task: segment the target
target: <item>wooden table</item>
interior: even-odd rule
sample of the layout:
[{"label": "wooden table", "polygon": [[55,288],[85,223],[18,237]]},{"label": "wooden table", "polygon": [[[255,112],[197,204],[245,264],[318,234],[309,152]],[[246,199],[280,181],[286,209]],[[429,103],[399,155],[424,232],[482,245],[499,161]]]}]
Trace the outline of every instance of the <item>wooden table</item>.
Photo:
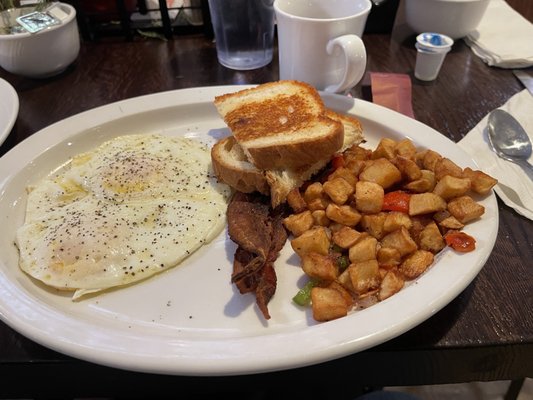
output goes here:
[{"label": "wooden table", "polygon": [[[325,398],[353,398],[366,387],[502,380],[519,380],[533,376],[533,260],[532,223],[498,200],[499,230],[496,245],[486,264],[477,277],[455,300],[425,322],[397,338],[371,349],[337,360],[309,367],[265,374],[213,378],[154,375],[117,370],[74,359],[40,346],[0,323],[0,398],[33,397],[143,397],[191,391],[208,395],[223,392],[245,394],[281,392],[288,384],[305,396]],[[92,108],[136,96],[189,87],[228,84],[261,83],[278,79],[278,59],[263,69],[245,72],[232,71],[218,64],[213,41],[201,35],[175,37],[170,41],[135,39],[129,42],[119,38],[83,43],[78,61],[62,75],[44,80],[25,79],[0,70],[0,76],[14,86],[20,98],[20,112],[12,132],[0,149],[0,156],[32,134],[57,121]],[[487,67],[460,39],[448,54],[437,81],[426,83],[416,80],[413,75],[416,54],[413,36],[397,43],[389,34],[364,34],[368,55],[368,71],[403,73],[411,76],[413,109],[417,119],[457,142],[491,110],[498,107],[523,88],[509,70]],[[508,1],[532,21],[533,7],[528,0]],[[352,89],[352,95],[365,98],[368,92],[362,84]],[[321,376],[327,376],[329,384],[316,383]]]}]

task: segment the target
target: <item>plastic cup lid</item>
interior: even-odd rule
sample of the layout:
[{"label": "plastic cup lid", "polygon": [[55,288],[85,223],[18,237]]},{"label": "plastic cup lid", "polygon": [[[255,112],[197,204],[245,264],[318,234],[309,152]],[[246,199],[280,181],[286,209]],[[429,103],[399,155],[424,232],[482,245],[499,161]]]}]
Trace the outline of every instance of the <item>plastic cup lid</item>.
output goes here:
[{"label": "plastic cup lid", "polygon": [[423,50],[435,52],[446,52],[450,50],[454,42],[454,40],[447,36],[443,34],[436,33],[430,32],[420,33],[416,38],[417,42],[417,48]]}]

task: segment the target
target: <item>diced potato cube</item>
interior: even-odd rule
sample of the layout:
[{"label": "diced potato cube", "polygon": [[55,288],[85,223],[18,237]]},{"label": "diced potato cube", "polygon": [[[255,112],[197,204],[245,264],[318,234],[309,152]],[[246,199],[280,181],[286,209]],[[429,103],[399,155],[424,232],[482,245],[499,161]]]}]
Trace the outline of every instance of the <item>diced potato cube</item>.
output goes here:
[{"label": "diced potato cube", "polygon": [[382,247],[391,247],[397,249],[400,253],[402,257],[417,250],[417,245],[410,235],[408,230],[402,227],[400,229],[390,233],[385,236],[381,239],[381,243]]},{"label": "diced potato cube", "polygon": [[422,178],[422,174],[421,170],[417,164],[411,159],[398,155],[392,161],[394,165],[398,168],[401,173],[403,177],[409,181],[414,181]]},{"label": "diced potato cube", "polygon": [[342,177],[336,177],[326,181],[323,185],[323,190],[329,197],[333,202],[339,205],[346,203],[350,195],[354,194],[354,187]]},{"label": "diced potato cube", "polygon": [[349,271],[349,267],[342,271],[336,280],[347,290],[351,293],[355,293],[355,291],[352,284]]},{"label": "diced potato cube", "polygon": [[381,282],[378,294],[378,299],[381,301],[386,299],[390,297],[398,292],[403,288],[405,281],[403,277],[395,268],[391,270],[387,271]]},{"label": "diced potato cube", "polygon": [[328,285],[327,288],[335,289],[336,290],[340,292],[348,307],[352,307],[354,304],[354,299],[350,291],[346,288],[337,280],[335,280]]},{"label": "diced potato cube", "polygon": [[458,178],[463,178],[463,172],[462,168],[449,159],[444,157],[435,164],[434,172],[437,180],[441,180],[444,176],[449,175]]},{"label": "diced potato cube", "polygon": [[401,174],[397,167],[392,164],[388,159],[384,158],[375,159],[374,162],[366,167],[359,175],[359,179],[363,181],[374,182],[386,189],[397,183],[401,181]]},{"label": "diced potato cube", "polygon": [[410,139],[405,138],[398,142],[395,148],[395,153],[400,156],[414,161],[416,153],[417,153],[417,149],[416,147]]},{"label": "diced potato cube", "polygon": [[295,213],[299,213],[304,211],[307,207],[307,204],[304,199],[298,188],[296,188],[292,190],[287,194],[287,203]]},{"label": "diced potato cube", "polygon": [[304,272],[310,277],[326,281],[332,281],[336,279],[338,275],[338,269],[335,262],[333,258],[329,256],[313,252],[310,252],[303,254],[302,259],[301,266]]},{"label": "diced potato cube", "polygon": [[314,252],[324,255],[328,254],[331,242],[330,238],[331,234],[325,227],[315,227],[306,231],[291,241],[291,246],[296,253],[302,258],[305,253]]},{"label": "diced potato cube", "polygon": [[446,201],[441,197],[433,193],[420,193],[411,195],[409,203],[409,215],[412,216],[423,214],[427,214],[437,212],[446,209]]},{"label": "diced potato cube", "polygon": [[498,183],[497,179],[496,179],[485,173],[481,171],[477,170],[473,170],[468,167],[463,170],[463,175],[471,180],[471,189],[475,192],[479,194],[485,195],[489,193],[492,188]]},{"label": "diced potato cube", "polygon": [[326,214],[329,219],[336,222],[347,226],[352,227],[358,224],[361,218],[361,214],[354,208],[350,206],[346,205],[337,205],[332,203],[327,206],[326,210]]},{"label": "diced potato cube", "polygon": [[321,183],[319,182],[314,182],[307,187],[304,192],[303,197],[306,203],[308,203],[317,198],[321,198],[323,195],[323,188]]},{"label": "diced potato cube", "polygon": [[329,219],[326,215],[326,214],[325,210],[316,210],[312,211],[312,216],[314,220],[314,224],[320,226],[329,226],[331,221]]},{"label": "diced potato cube", "polygon": [[337,290],[333,288],[314,287],[311,291],[311,298],[313,318],[317,321],[322,322],[332,320],[346,316],[349,308],[342,294]]},{"label": "diced potato cube", "polygon": [[445,200],[447,200],[464,195],[470,190],[471,183],[470,179],[466,178],[458,178],[451,175],[446,175],[440,179],[433,190],[433,192],[441,197]]},{"label": "diced potato cube", "polygon": [[350,276],[351,282],[355,292],[360,295],[378,287],[380,283],[380,279],[379,266],[377,260],[369,260],[350,265],[347,270]]},{"label": "diced potato cube", "polygon": [[324,194],[323,196],[315,198],[311,200],[307,203],[307,206],[310,211],[323,210],[325,210],[330,203],[331,202],[328,197]]},{"label": "diced potato cube", "polygon": [[389,247],[380,247],[377,252],[377,258],[380,268],[387,266],[392,266],[399,265],[401,261],[402,256],[399,250],[395,248]]},{"label": "diced potato cube", "polygon": [[357,176],[354,172],[346,167],[338,167],[340,168],[336,168],[328,177],[328,181],[329,180],[339,177],[344,179],[353,187],[355,187],[355,185],[358,181]]},{"label": "diced potato cube", "polygon": [[359,232],[354,229],[347,226],[343,226],[337,231],[333,232],[332,237],[332,241],[338,246],[344,249],[347,249],[354,245],[361,237],[363,234]]},{"label": "diced potato cube", "polygon": [[349,159],[345,161],[345,167],[356,176],[360,176],[359,175],[366,167],[368,162],[363,160],[353,159]]},{"label": "diced potato cube", "polygon": [[461,230],[464,226],[464,224],[460,222],[453,216],[452,216],[448,210],[443,210],[445,211],[439,212],[434,214],[433,217],[440,227],[444,229],[448,229]]},{"label": "diced potato cube", "polygon": [[349,258],[352,263],[356,263],[364,261],[372,260],[376,259],[377,247],[378,242],[376,238],[369,236],[358,240],[354,245],[349,248]]},{"label": "diced potato cube", "polygon": [[295,237],[299,236],[306,231],[312,228],[314,224],[314,220],[311,211],[307,210],[297,214],[292,214],[287,217],[283,219],[283,224]]},{"label": "diced potato cube", "polygon": [[478,203],[468,196],[461,196],[450,201],[447,208],[450,213],[459,221],[464,224],[478,218],[484,214],[485,209],[482,205]]},{"label": "diced potato cube", "polygon": [[435,168],[437,164],[442,158],[442,156],[438,153],[430,149],[428,149],[424,151],[423,162],[423,169],[427,169],[431,171],[435,171]]},{"label": "diced potato cube", "polygon": [[347,158],[351,160],[369,160],[372,154],[372,150],[368,149],[365,148],[359,145],[352,145],[351,147],[347,149],[344,153],[345,157],[345,159]]},{"label": "diced potato cube", "polygon": [[387,214],[386,212],[381,212],[377,214],[367,214],[363,215],[360,222],[360,226],[368,233],[379,240],[385,235],[384,228],[384,224]]},{"label": "diced potato cube", "polygon": [[420,249],[429,251],[435,254],[444,248],[446,244],[437,225],[434,221],[429,222],[420,233],[418,237],[418,244]]},{"label": "diced potato cube", "polygon": [[433,263],[434,257],[433,253],[425,250],[417,250],[407,257],[402,263],[399,268],[399,271],[409,280],[417,278],[420,275]]},{"label": "diced potato cube", "polygon": [[395,140],[388,138],[382,138],[373,152],[371,158],[374,159],[385,158],[391,160],[395,155],[395,150],[397,143]]},{"label": "diced potato cube", "polygon": [[384,195],[384,191],[383,187],[378,184],[373,182],[360,181],[356,183],[355,192],[355,203],[357,210],[363,213],[367,213],[372,214],[377,213],[381,211],[383,205]]},{"label": "diced potato cube", "polygon": [[406,214],[402,212],[392,211],[387,213],[384,222],[383,227],[383,231],[387,233],[392,232],[401,228],[404,227],[409,230],[411,228],[412,224],[411,218]]}]

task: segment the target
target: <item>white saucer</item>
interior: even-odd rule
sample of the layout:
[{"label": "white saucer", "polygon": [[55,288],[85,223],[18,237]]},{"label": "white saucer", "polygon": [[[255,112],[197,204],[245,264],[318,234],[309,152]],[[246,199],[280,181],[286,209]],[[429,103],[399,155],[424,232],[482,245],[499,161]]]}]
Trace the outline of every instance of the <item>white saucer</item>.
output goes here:
[{"label": "white saucer", "polygon": [[18,96],[14,88],[6,81],[0,78],[0,145],[3,143],[11,131],[18,115],[19,105],[19,101]]}]

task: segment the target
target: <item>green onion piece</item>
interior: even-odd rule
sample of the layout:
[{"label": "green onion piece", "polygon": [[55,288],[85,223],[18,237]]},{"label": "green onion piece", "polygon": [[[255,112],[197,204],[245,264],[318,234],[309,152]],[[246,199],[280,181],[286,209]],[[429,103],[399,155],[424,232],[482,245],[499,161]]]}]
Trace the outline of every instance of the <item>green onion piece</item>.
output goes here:
[{"label": "green onion piece", "polygon": [[348,257],[343,255],[337,258],[337,265],[339,269],[339,271],[343,271],[349,266],[350,262]]},{"label": "green onion piece", "polygon": [[310,304],[311,300],[311,289],[316,286],[319,282],[318,280],[311,279],[302,287],[292,299],[295,303],[301,306],[306,306]]}]

